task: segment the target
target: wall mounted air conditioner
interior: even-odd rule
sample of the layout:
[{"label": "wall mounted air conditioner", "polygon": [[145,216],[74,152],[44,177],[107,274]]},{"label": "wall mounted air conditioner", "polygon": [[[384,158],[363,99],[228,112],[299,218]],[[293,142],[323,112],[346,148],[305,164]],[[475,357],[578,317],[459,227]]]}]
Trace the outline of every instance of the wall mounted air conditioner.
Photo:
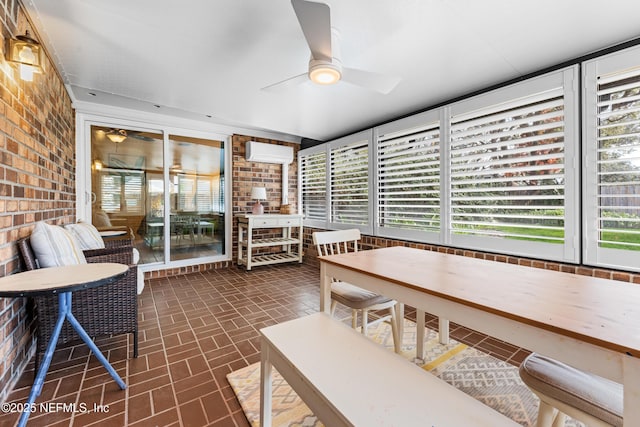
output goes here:
[{"label": "wall mounted air conditioner", "polygon": [[254,141],[246,141],[246,160],[256,162],[286,164],[292,163],[293,159],[293,149],[292,147],[273,144],[262,143]]}]

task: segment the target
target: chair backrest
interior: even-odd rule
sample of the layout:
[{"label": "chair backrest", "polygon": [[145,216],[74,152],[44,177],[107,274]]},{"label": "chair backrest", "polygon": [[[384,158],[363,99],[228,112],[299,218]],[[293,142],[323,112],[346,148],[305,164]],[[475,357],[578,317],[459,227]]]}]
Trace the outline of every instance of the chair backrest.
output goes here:
[{"label": "chair backrest", "polygon": [[29,237],[21,239],[17,242],[17,245],[27,270],[32,270],[40,268],[37,263],[36,257],[31,247]]},{"label": "chair backrest", "polygon": [[320,232],[315,232],[312,234],[313,240],[319,256],[338,254],[342,253],[346,253],[350,251],[357,252],[358,248],[358,240],[360,240],[360,231],[357,229],[349,229],[345,230]]}]

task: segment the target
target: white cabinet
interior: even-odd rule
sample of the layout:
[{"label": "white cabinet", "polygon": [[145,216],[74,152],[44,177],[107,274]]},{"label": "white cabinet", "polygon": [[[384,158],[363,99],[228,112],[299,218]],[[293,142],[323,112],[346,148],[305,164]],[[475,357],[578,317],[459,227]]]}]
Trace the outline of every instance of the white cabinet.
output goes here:
[{"label": "white cabinet", "polygon": [[[254,266],[273,264],[296,261],[301,263],[303,250],[303,215],[268,214],[262,215],[243,214],[238,216],[238,256],[237,261],[238,265],[244,265],[248,271]],[[282,237],[254,237],[254,230],[271,229]],[[280,252],[270,252],[253,255],[253,248],[276,247],[277,245],[282,247]],[[293,228],[298,228],[297,234],[292,233]],[[279,233],[274,229],[281,229],[281,233]]]}]

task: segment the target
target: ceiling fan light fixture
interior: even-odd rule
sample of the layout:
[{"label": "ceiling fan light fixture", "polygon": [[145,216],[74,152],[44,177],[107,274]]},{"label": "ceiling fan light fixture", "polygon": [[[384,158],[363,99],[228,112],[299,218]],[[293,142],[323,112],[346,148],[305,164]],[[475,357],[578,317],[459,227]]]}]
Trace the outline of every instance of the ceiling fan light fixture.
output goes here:
[{"label": "ceiling fan light fixture", "polygon": [[309,79],[316,84],[325,85],[329,85],[337,83],[342,77],[341,68],[339,65],[326,61],[311,60],[309,66]]},{"label": "ceiling fan light fixture", "polygon": [[114,143],[119,143],[123,142],[126,138],[127,137],[125,132],[123,131],[114,131],[106,133],[106,137]]}]

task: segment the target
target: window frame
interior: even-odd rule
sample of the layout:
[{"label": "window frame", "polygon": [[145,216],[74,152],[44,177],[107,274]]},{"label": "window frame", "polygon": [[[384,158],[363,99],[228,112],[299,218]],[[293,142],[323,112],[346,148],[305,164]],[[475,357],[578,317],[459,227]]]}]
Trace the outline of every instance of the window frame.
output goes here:
[{"label": "window frame", "polygon": [[443,243],[442,222],[447,212],[441,196],[440,199],[439,219],[441,224],[438,232],[422,230],[412,230],[397,228],[385,227],[381,225],[380,210],[380,181],[377,173],[380,161],[378,153],[379,145],[381,139],[391,134],[410,134],[426,127],[430,128],[436,123],[439,130],[439,190],[441,195],[443,190],[442,183],[443,172],[446,162],[442,154],[445,137],[442,124],[442,112],[439,108],[412,116],[379,126],[373,129],[373,163],[375,165],[373,181],[374,232],[376,236],[413,240],[431,243]]},{"label": "window frame", "polygon": [[[575,65],[478,95],[331,141],[322,145],[300,150],[299,156],[325,149],[327,154],[327,172],[330,171],[330,154],[332,149],[343,146],[363,138],[369,138],[369,206],[369,226],[357,226],[363,233],[378,236],[496,253],[574,263],[580,263],[580,196],[578,163],[580,158],[579,129],[579,65]],[[559,88],[562,90],[564,121],[564,242],[559,244],[479,236],[466,236],[454,235],[450,226],[451,216],[451,148],[451,120],[455,115],[469,114],[495,106]],[[439,233],[417,232],[385,229],[379,225],[378,210],[377,150],[379,136],[403,130],[410,130],[437,118],[440,122],[440,174],[441,212]],[[337,222],[328,217],[326,222],[305,220],[305,226],[332,229],[351,228],[355,226]],[[331,181],[329,172],[326,177],[327,189],[327,203],[329,215],[331,211],[330,200]],[[303,174],[299,165],[299,180]],[[302,212],[302,201],[300,197],[300,211]]]},{"label": "window frame", "polygon": [[[325,168],[324,172],[325,190],[326,190],[327,172],[329,165],[328,161],[327,146],[326,144],[322,144],[298,151],[298,165],[297,163],[298,171],[298,207],[299,213],[304,215],[303,202],[304,195],[303,192],[304,187],[303,184],[303,174],[302,159],[307,156],[312,156],[320,153],[324,153],[325,159]],[[325,191],[325,210],[324,219],[314,219],[304,218],[304,225],[311,227],[324,228],[328,228],[328,220],[329,192]]]},{"label": "window frame", "polygon": [[[454,117],[473,117],[476,112],[481,111],[485,113],[489,110],[499,110],[504,104],[517,104],[518,99],[527,99],[533,95],[563,88],[564,108],[564,167],[565,171],[564,200],[564,244],[557,244],[510,239],[500,239],[482,236],[454,235],[449,218],[446,224],[448,228],[445,237],[445,244],[454,247],[529,257],[576,263],[580,263],[579,226],[579,170],[576,163],[579,158],[579,111],[577,90],[579,78],[579,67],[575,65],[451,104],[447,120],[450,127]],[[449,139],[447,145],[447,158],[450,159],[451,152],[450,147],[451,139],[449,131]],[[447,186],[451,184],[450,171],[446,180]],[[451,200],[450,188],[445,196]]]},{"label": "window frame", "polygon": [[598,115],[597,111],[598,97],[598,76],[607,76],[625,72],[631,69],[640,69],[640,45],[584,62],[582,70],[582,94],[583,98],[582,109],[582,146],[584,162],[582,166],[583,188],[582,246],[584,263],[595,266],[635,271],[640,271],[639,251],[599,247],[598,242],[599,238],[598,165]]},{"label": "window frame", "polygon": [[357,228],[363,233],[372,234],[373,228],[374,207],[371,202],[373,194],[373,185],[371,179],[373,171],[372,150],[373,128],[337,139],[326,144],[327,154],[327,188],[330,190],[333,184],[331,170],[331,162],[332,158],[331,153],[335,150],[351,145],[359,144],[365,142],[367,147],[367,201],[367,224],[355,224],[336,221],[333,216],[333,208],[332,204],[331,191],[327,191],[327,220],[328,228],[333,229],[346,229]]}]

